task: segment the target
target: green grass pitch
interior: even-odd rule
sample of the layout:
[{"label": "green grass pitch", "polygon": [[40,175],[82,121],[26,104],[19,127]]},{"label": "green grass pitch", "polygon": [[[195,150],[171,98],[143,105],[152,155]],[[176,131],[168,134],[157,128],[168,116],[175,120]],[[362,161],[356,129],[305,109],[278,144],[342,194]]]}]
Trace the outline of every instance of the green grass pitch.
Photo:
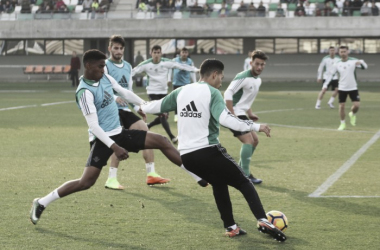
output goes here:
[{"label": "green grass pitch", "polygon": [[[29,220],[29,210],[33,199],[45,195],[65,182],[81,177],[89,150],[86,123],[74,101],[74,92],[69,83],[47,82],[0,83],[0,212],[0,249],[7,249],[216,249],[287,249],[291,250],[318,249],[378,249],[380,245],[379,227],[380,223],[380,140],[376,140],[319,198],[308,197],[380,131],[380,83],[365,83],[358,85],[362,101],[355,128],[347,123],[347,131],[336,131],[339,125],[338,109],[329,109],[326,103],[331,93],[326,93],[321,111],[314,108],[319,86],[315,83],[268,83],[264,82],[252,108],[260,118],[259,122],[271,124],[272,138],[259,135],[260,143],[252,158],[251,169],[254,175],[263,179],[263,183],[256,187],[266,211],[279,210],[286,214],[289,221],[289,227],[286,232],[288,239],[283,245],[258,232],[256,228],[256,221],[241,194],[230,187],[235,218],[239,225],[247,231],[248,235],[233,239],[225,238],[223,225],[213,199],[211,187],[200,188],[192,178],[171,163],[159,152],[155,151],[157,173],[172,180],[170,184],[156,187],[148,187],[145,183],[145,166],[141,154],[130,154],[130,158],[121,164],[118,176],[121,183],[127,188],[123,191],[112,191],[104,189],[109,167],[104,168],[98,181],[91,189],[68,196],[53,203],[46,209],[37,225],[32,225]],[[234,158],[238,160],[240,144],[227,129],[221,128],[220,141]],[[162,127],[156,126],[151,131],[164,134]],[[170,121],[173,132],[177,132],[171,113]],[[135,88],[136,93],[145,93],[144,88]],[[349,100],[345,108],[348,114],[350,105]],[[140,94],[142,98],[147,99],[146,94]]]}]

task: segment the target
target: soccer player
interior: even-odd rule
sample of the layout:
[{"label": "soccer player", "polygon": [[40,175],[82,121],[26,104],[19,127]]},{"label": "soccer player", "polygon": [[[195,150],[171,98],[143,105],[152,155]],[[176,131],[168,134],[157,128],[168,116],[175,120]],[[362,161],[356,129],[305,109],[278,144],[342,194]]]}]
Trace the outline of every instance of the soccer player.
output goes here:
[{"label": "soccer player", "polygon": [[249,70],[251,66],[250,67],[251,55],[252,51],[248,51],[248,55],[246,59],[244,61],[244,71]]},{"label": "soccer player", "polygon": [[[167,95],[168,90],[169,74],[169,70],[175,68],[192,72],[196,72],[199,70],[193,66],[191,66],[171,61],[170,59],[164,58],[162,56],[162,50],[160,45],[154,45],[151,50],[151,54],[152,58],[144,61],[137,66],[132,70],[132,76],[139,73],[145,72],[148,77],[147,93],[150,100],[158,100],[162,98]],[[150,123],[148,124],[148,128],[150,128],[161,123],[163,127],[173,143],[177,143],[178,141],[177,137],[173,135],[170,129],[169,124],[167,121],[168,117],[168,113],[163,113],[158,115],[158,117]]]},{"label": "soccer player", "polygon": [[[174,68],[175,69],[169,71],[169,79],[171,79],[171,74],[173,71],[173,82],[172,80],[173,86],[173,90],[196,81],[196,77],[194,72],[191,72]],[[173,59],[173,61],[178,63],[185,64],[190,66],[194,66],[194,64],[191,58],[189,58],[189,52],[187,48],[183,47],[180,52],[180,56]],[[176,110],[175,112],[174,121],[177,122],[178,118]]]},{"label": "soccer player", "polygon": [[[85,52],[83,56],[84,74],[76,91],[76,100],[89,126],[89,132],[93,139],[90,143],[91,149],[84,171],[80,179],[72,180],[65,183],[42,198],[37,198],[33,200],[30,215],[30,219],[33,224],[36,224],[40,218],[43,211],[50,203],[58,199],[74,193],[88,189],[94,185],[100,174],[102,167],[106,165],[109,158],[114,153],[120,161],[125,160],[129,157],[129,152],[137,152],[144,149],[160,149],[167,158],[178,166],[182,165],[180,154],[173,146],[167,138],[149,131],[135,130],[126,130],[122,129],[119,119],[118,109],[113,95],[113,91],[117,92],[130,103],[141,105],[144,101],[132,92],[123,88],[110,76],[104,73],[106,55],[98,50],[90,50]],[[141,115],[145,114],[140,111]]]},{"label": "soccer player", "polygon": [[335,56],[335,48],[336,47],[332,46],[329,49],[329,55],[324,57],[321,62],[318,68],[318,72],[317,81],[318,83],[322,83],[322,79],[324,79],[322,89],[319,94],[318,97],[316,104],[315,109],[320,109],[321,107],[320,105],[324,95],[329,87],[331,86],[331,90],[334,91],[328,102],[328,104],[330,108],[334,108],[333,101],[334,103],[335,98],[338,94],[338,78],[337,74],[335,74],[330,82],[325,81],[327,73],[329,72],[334,64],[340,60],[339,56]]},{"label": "soccer player", "polygon": [[[110,54],[110,58],[105,61],[106,65],[104,69],[104,73],[111,75],[122,87],[131,91],[133,82],[131,73],[132,69],[131,65],[126,61],[122,59],[124,54],[125,44],[124,38],[118,35],[115,35],[110,37],[108,50]],[[128,105],[122,97],[117,96],[116,100],[119,111],[119,115],[121,123],[125,129],[132,129],[148,131],[146,123],[133,113],[130,109]],[[163,178],[155,172],[154,157],[154,153],[152,149],[148,149],[141,151],[145,162],[147,174],[146,182],[148,185],[163,184],[170,182],[170,179]],[[120,162],[114,154],[111,156],[111,160],[109,174],[105,187],[108,188],[117,190],[125,188],[117,181],[117,170]],[[140,106],[134,106],[137,112]]]},{"label": "soccer player", "polygon": [[[227,107],[232,114],[243,120],[249,120],[256,121],[260,118],[252,113],[251,107],[259,91],[262,82],[260,76],[264,69],[268,58],[266,54],[260,50],[256,50],[251,53],[250,64],[251,68],[242,72],[237,74],[224,93],[224,97]],[[258,145],[259,141],[257,134],[253,131],[238,131],[231,129],[232,133],[236,137],[243,143],[240,152],[240,156],[239,165],[243,170],[246,176],[255,184],[260,184],[262,180],[254,177],[250,172],[250,161],[253,154]]]},{"label": "soccer player", "polygon": [[352,57],[348,57],[349,51],[348,46],[343,46],[343,45],[339,47],[339,54],[341,58],[338,62],[334,64],[329,73],[325,81],[329,82],[334,74],[339,73],[339,112],[341,123],[338,130],[343,130],[346,128],[345,117],[345,103],[348,95],[349,96],[353,104],[351,108],[351,112],[349,112],[350,122],[352,126],[356,126],[356,115],[359,109],[360,103],[360,99],[359,92],[357,86],[356,76],[355,72],[356,68],[367,69],[368,67],[364,60],[359,60]]},{"label": "soccer player", "polygon": [[222,83],[224,66],[221,61],[214,59],[206,59],[202,64],[200,70],[200,81],[177,89],[162,99],[141,105],[142,112],[151,113],[167,112],[175,110],[179,113],[178,124],[179,149],[185,168],[206,180],[212,185],[214,197],[223,222],[226,229],[225,234],[230,237],[243,235],[247,232],[237,226],[233,216],[231,200],[229,195],[228,186],[234,187],[243,194],[252,212],[258,221],[259,230],[270,235],[279,241],[286,241],[286,236],[266,219],[266,215],[257,192],[252,184],[235,161],[220,144],[218,138],[220,125],[231,128],[237,131],[257,131],[264,132],[269,138],[271,129],[266,125],[257,124],[252,121],[242,121],[228,111],[219,89]]}]

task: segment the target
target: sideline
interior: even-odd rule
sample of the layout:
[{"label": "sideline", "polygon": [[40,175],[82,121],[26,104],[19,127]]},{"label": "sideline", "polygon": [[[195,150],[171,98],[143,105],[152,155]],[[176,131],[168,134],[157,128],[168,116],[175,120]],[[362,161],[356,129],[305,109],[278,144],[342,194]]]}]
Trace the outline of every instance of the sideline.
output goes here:
[{"label": "sideline", "polygon": [[[380,137],[380,130],[365,144],[348,160],[333,174],[320,186],[312,193],[307,196],[310,197],[316,198],[323,197],[334,197],[332,196],[320,196],[329,189],[347,170],[349,170],[352,165],[354,165],[357,160],[366,152],[369,147],[377,141]],[[343,197],[359,197],[357,196],[340,196]],[[368,197],[372,197],[374,196],[370,196]]]}]

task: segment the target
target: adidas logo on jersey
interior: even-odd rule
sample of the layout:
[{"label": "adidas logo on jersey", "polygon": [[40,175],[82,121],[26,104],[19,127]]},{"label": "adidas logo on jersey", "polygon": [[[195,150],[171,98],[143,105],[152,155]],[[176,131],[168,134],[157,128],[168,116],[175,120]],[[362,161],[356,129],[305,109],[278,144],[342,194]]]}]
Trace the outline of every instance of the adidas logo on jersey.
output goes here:
[{"label": "adidas logo on jersey", "polygon": [[182,110],[179,115],[181,116],[179,117],[188,117],[201,118],[202,112],[198,112],[198,111],[193,100],[192,102],[191,100],[190,104],[186,105],[186,107],[182,109]]},{"label": "adidas logo on jersey", "polygon": [[120,81],[119,82],[120,85],[125,88],[128,88],[128,82],[125,76],[123,75]]},{"label": "adidas logo on jersey", "polygon": [[103,108],[109,105],[114,100],[113,96],[109,94],[109,93],[105,91],[104,94],[105,97],[102,103],[101,108]]}]

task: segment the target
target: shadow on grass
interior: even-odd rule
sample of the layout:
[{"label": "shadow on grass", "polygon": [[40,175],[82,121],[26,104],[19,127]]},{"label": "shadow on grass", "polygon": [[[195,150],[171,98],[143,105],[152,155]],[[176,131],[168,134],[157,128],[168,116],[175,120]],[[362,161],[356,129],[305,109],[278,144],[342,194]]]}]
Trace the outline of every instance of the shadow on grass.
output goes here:
[{"label": "shadow on grass", "polygon": [[341,211],[344,207],[344,212],[347,212],[356,215],[358,214],[373,217],[380,217],[379,208],[375,206],[371,206],[367,204],[361,205],[357,203],[351,202],[345,198],[316,198],[308,197],[309,193],[304,192],[295,190],[291,190],[286,188],[281,187],[269,186],[262,185],[261,188],[276,192],[289,194],[292,197],[304,203],[308,203],[316,206],[328,208],[332,210]]},{"label": "shadow on grass", "polygon": [[99,246],[104,246],[104,249],[113,248],[125,249],[138,250],[145,249],[143,250],[150,249],[145,246],[140,247],[127,244],[119,244],[115,242],[111,242],[103,240],[91,238],[79,237],[76,235],[72,235],[65,233],[55,231],[39,227],[35,229],[35,230],[42,234],[46,234],[54,237],[61,238],[67,240],[71,240],[83,242],[87,242],[91,244],[95,244]]}]

